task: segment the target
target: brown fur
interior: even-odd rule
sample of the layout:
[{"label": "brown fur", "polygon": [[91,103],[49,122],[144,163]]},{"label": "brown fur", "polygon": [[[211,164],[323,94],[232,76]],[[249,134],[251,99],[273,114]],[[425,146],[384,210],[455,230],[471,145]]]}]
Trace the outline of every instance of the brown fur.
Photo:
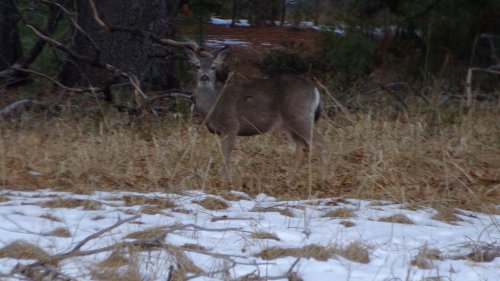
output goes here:
[{"label": "brown fur", "polygon": [[229,81],[224,85],[217,85],[216,80],[216,71],[222,64],[227,55],[228,49],[222,49],[213,56],[200,55],[187,49],[190,61],[197,69],[196,109],[202,116],[206,125],[210,131],[219,134],[222,139],[222,150],[224,158],[224,166],[222,176],[223,180],[229,180],[229,160],[236,136],[249,136],[266,133],[275,129],[281,129],[291,137],[296,144],[296,159],[292,179],[302,164],[305,153],[309,147],[310,140],[321,145],[322,138],[313,128],[314,121],[318,116],[320,109],[320,100],[315,84],[301,77],[290,75],[283,75],[267,79],[261,79],[253,78],[242,81]]}]

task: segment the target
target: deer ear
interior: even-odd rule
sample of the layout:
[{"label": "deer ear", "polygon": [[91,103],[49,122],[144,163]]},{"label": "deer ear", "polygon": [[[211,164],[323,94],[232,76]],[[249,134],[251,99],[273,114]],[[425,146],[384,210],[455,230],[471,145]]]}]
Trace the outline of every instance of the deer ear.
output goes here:
[{"label": "deer ear", "polygon": [[229,45],[224,47],[216,51],[214,55],[215,57],[214,61],[217,65],[221,65],[230,53]]},{"label": "deer ear", "polygon": [[194,65],[200,65],[200,61],[197,54],[193,51],[189,49],[186,48],[185,50],[188,57],[189,62],[193,64]]}]

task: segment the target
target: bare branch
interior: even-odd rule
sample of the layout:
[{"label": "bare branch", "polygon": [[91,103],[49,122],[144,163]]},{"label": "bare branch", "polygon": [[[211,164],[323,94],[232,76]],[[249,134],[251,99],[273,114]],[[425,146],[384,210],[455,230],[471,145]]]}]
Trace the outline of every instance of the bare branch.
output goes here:
[{"label": "bare branch", "polygon": [[70,11],[67,10],[64,6],[59,3],[51,1],[44,0],[40,1],[49,5],[53,5],[60,9],[63,13],[65,13],[71,22],[74,27],[80,32],[85,35],[85,36],[89,41],[97,52],[100,53],[100,48],[90,35],[86,32],[83,29],[77,22],[72,15]]},{"label": "bare branch", "polygon": [[101,235],[114,229],[126,223],[134,220],[139,218],[142,215],[136,215],[125,219],[121,219],[116,222],[116,223],[97,232],[93,234],[88,236],[77,244],[71,251],[71,252],[75,252],[80,250],[80,248],[90,241],[97,238]]},{"label": "bare branch", "polygon": [[10,118],[14,115],[30,109],[44,109],[48,107],[47,103],[39,101],[29,99],[25,99],[23,100],[17,101],[7,106],[1,110],[0,111],[0,117],[4,119]]},{"label": "bare branch", "polygon": [[66,86],[55,79],[47,75],[33,70],[21,68],[16,65],[14,65],[10,68],[23,72],[30,73],[50,81],[55,84],[60,88],[66,91],[68,91],[76,93],[97,92],[104,92],[104,89],[100,88],[75,88]]},{"label": "bare branch", "polygon": [[95,21],[98,25],[102,27],[103,31],[108,31],[110,30],[108,26],[101,20],[98,14],[98,12],[96,8],[95,4],[93,0],[88,0],[92,11],[93,17]]},{"label": "bare branch", "polygon": [[494,68],[493,69],[487,68],[472,67],[468,69],[467,73],[465,86],[466,98],[466,108],[470,108],[472,105],[473,96],[472,91],[472,80],[473,72],[483,72],[496,75],[500,75],[500,71],[499,71]]}]

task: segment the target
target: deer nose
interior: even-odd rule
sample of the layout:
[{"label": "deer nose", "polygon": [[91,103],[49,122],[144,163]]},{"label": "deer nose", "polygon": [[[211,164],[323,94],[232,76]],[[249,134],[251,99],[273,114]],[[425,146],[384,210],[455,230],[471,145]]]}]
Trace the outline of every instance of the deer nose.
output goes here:
[{"label": "deer nose", "polygon": [[201,81],[203,82],[207,82],[211,79],[207,76],[209,75],[202,75],[200,78]]}]

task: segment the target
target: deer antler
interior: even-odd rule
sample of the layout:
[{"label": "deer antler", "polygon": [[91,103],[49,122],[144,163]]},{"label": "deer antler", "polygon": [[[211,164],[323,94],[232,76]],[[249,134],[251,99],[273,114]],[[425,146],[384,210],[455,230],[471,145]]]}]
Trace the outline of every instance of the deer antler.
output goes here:
[{"label": "deer antler", "polygon": [[179,47],[187,48],[203,56],[209,57],[213,57],[213,53],[212,55],[211,53],[206,51],[195,42],[193,41],[187,41],[183,42],[174,40],[173,39],[161,38],[160,43],[164,45],[168,45],[172,46]]}]

